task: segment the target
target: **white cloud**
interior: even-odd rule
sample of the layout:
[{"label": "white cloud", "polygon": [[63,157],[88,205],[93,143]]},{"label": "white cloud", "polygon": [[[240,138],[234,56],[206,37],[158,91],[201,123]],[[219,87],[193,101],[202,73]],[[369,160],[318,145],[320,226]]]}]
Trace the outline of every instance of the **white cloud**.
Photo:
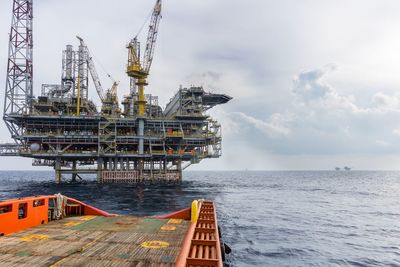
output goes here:
[{"label": "white cloud", "polygon": [[377,92],[373,97],[373,102],[376,108],[380,110],[387,111],[400,111],[400,96],[399,94],[389,95],[381,92]]},{"label": "white cloud", "polygon": [[290,123],[290,118],[278,113],[271,114],[271,115],[267,120],[263,120],[257,119],[249,115],[247,115],[241,112],[234,112],[232,115],[235,120],[239,120],[242,123],[246,123],[265,134],[270,137],[273,138],[285,136],[288,136],[291,132],[288,126],[289,121]]},{"label": "white cloud", "polygon": [[375,143],[379,146],[386,147],[390,145],[387,141],[381,140],[376,140]]},{"label": "white cloud", "polygon": [[400,128],[395,128],[397,129],[393,129],[392,132],[393,135],[400,136]]},{"label": "white cloud", "polygon": [[303,104],[312,108],[321,109],[348,110],[352,112],[357,112],[361,110],[353,102],[354,100],[352,96],[348,95],[347,96],[339,95],[337,91],[324,81],[325,76],[331,72],[337,69],[337,66],[333,64],[328,64],[321,68],[302,72],[293,79],[293,86],[292,91],[297,98],[297,104]]},{"label": "white cloud", "polygon": [[328,85],[322,82],[321,80],[326,73],[336,69],[335,65],[330,64],[323,67],[324,68],[309,71],[305,71],[296,76],[293,81],[293,90],[294,94],[300,98],[300,99],[306,103],[318,100],[323,100],[334,94],[332,88]]}]

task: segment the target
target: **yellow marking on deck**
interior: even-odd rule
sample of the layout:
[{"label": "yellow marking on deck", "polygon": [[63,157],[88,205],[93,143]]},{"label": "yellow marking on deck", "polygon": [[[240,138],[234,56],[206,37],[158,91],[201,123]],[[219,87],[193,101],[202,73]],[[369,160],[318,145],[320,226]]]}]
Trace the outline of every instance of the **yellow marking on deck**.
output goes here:
[{"label": "yellow marking on deck", "polygon": [[172,225],[163,225],[161,228],[161,230],[168,231],[172,231],[176,230],[176,227]]},{"label": "yellow marking on deck", "polygon": [[66,227],[70,227],[78,225],[84,223],[81,221],[73,221],[69,222],[62,224]]},{"label": "yellow marking on deck", "polygon": [[142,247],[147,248],[157,249],[161,248],[165,248],[169,246],[169,243],[164,241],[161,241],[156,240],[152,241],[146,241],[141,244]]},{"label": "yellow marking on deck", "polygon": [[86,244],[82,247],[79,249],[79,251],[83,251],[84,250],[96,242],[100,239],[107,235],[107,234],[108,233],[104,234],[98,237],[92,241]]},{"label": "yellow marking on deck", "polygon": [[79,218],[80,220],[87,221],[91,220],[97,217],[98,216],[89,215],[85,215],[87,216],[83,216]]},{"label": "yellow marking on deck", "polygon": [[34,241],[43,240],[47,240],[49,237],[48,235],[38,234],[33,234],[35,235],[30,235],[19,238],[23,241],[29,241],[27,242]]},{"label": "yellow marking on deck", "polygon": [[183,219],[170,219],[168,222],[168,224],[181,224],[182,220]]}]

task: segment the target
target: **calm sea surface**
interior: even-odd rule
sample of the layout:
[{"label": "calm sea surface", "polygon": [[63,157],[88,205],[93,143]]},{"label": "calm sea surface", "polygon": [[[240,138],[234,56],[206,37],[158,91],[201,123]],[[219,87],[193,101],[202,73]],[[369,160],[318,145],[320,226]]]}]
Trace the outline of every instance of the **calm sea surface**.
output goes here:
[{"label": "calm sea surface", "polygon": [[400,172],[336,172],[332,171],[310,172],[184,172],[185,180],[181,185],[99,185],[92,181],[82,184],[54,185],[52,172],[0,172],[0,199],[28,196],[32,195],[62,193],[113,213],[137,215],[152,215],[166,213],[188,207],[193,199],[204,198],[214,200],[217,206],[219,221],[223,234],[224,241],[230,245],[233,251],[229,258],[231,266],[400,266]]}]

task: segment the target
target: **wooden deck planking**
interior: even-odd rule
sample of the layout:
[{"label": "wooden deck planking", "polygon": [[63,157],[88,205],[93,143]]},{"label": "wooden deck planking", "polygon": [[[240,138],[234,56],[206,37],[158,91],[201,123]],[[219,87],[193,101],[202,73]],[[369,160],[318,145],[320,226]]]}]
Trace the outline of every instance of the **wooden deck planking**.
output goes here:
[{"label": "wooden deck planking", "polygon": [[[0,261],[3,266],[48,266],[52,264],[59,266],[173,266],[180,252],[182,243],[188,230],[190,221],[159,219],[147,217],[120,216],[114,217],[80,216],[67,218],[5,236],[0,238]],[[155,248],[153,243],[142,245],[150,241],[155,241],[157,247],[157,241],[162,241],[161,247]]]}]

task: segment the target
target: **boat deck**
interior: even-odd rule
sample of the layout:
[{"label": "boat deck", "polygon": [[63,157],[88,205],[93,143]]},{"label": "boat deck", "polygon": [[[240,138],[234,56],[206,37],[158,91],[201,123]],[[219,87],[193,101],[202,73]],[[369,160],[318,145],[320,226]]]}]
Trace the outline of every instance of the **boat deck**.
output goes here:
[{"label": "boat deck", "polygon": [[1,237],[0,248],[0,258],[1,266],[113,266],[174,266],[178,258],[184,240],[190,226],[190,221],[178,219],[160,219],[152,217],[119,216],[111,217],[85,215],[87,216],[69,217],[56,221],[52,221],[46,224],[31,228]]}]

